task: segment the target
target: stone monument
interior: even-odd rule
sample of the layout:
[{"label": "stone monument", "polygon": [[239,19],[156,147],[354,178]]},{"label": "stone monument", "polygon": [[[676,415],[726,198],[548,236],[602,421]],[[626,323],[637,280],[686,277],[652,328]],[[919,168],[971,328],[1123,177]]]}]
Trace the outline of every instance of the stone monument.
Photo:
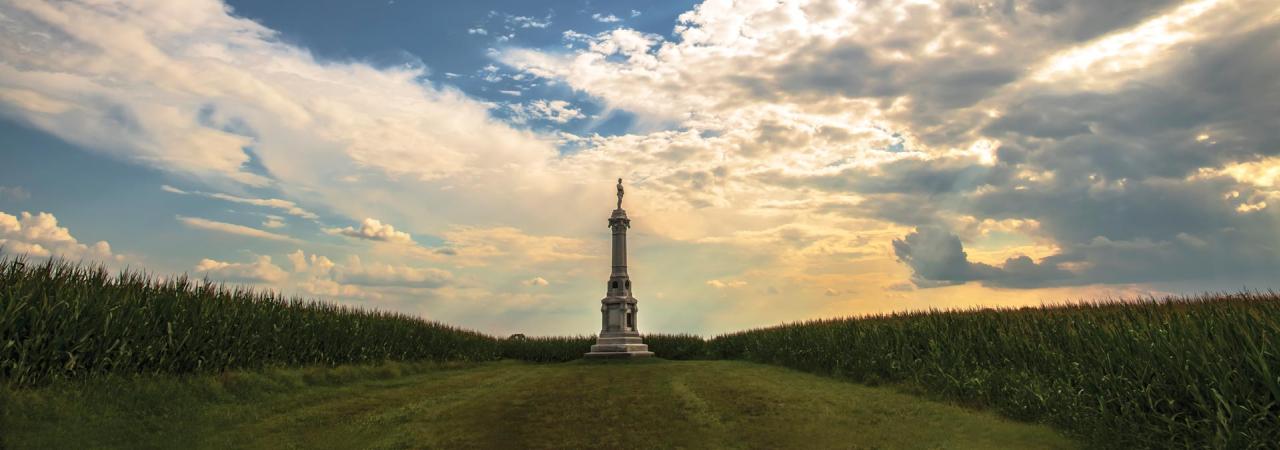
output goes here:
[{"label": "stone monument", "polygon": [[626,231],[631,225],[622,206],[624,191],[620,177],[617,184],[617,207],[608,220],[608,224],[612,231],[612,268],[607,287],[607,294],[601,301],[602,327],[596,344],[590,347],[590,352],[585,354],[585,358],[626,358],[649,357],[654,355],[642,341],[637,326],[637,300],[632,296],[631,283],[627,271]]}]

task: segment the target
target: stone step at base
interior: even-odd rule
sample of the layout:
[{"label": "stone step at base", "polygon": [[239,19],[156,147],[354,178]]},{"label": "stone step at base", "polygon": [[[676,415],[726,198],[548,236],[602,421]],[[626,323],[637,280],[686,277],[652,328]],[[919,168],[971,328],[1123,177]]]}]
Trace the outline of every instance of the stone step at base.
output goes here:
[{"label": "stone step at base", "polygon": [[623,359],[644,358],[653,357],[655,353],[646,351],[639,351],[635,352],[592,352],[584,354],[584,358],[589,359]]},{"label": "stone step at base", "polygon": [[591,346],[590,350],[592,353],[615,352],[647,352],[647,344],[622,344],[604,345],[599,344]]},{"label": "stone step at base", "polygon": [[610,332],[603,332],[599,334],[599,338],[606,338],[629,337],[638,337],[642,336],[637,332],[633,331],[614,331]]},{"label": "stone step at base", "polygon": [[642,344],[642,338],[638,337],[603,337],[597,339],[597,345],[610,345],[633,344]]}]

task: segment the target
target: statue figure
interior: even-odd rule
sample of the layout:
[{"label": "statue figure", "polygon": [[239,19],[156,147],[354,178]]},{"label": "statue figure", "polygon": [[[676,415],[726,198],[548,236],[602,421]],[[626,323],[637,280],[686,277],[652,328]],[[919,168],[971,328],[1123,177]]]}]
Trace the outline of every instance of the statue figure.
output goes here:
[{"label": "statue figure", "polygon": [[618,200],[617,205],[617,209],[621,209],[622,200],[624,195],[624,191],[622,183],[622,178],[619,178],[617,184],[617,196]]}]

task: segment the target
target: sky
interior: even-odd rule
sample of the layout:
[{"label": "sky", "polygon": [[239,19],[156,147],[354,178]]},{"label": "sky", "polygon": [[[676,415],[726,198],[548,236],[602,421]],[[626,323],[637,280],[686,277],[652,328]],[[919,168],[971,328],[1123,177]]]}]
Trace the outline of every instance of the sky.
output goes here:
[{"label": "sky", "polygon": [[1280,287],[1280,8],[1264,0],[750,1],[429,1],[0,0],[0,243],[7,254],[65,258],[165,276],[181,274],[361,307],[397,311],[495,334],[594,334],[609,272],[609,228],[616,178],[625,178],[632,277],[641,332],[714,334],[793,321],[912,310],[1039,305],[1098,299]]}]

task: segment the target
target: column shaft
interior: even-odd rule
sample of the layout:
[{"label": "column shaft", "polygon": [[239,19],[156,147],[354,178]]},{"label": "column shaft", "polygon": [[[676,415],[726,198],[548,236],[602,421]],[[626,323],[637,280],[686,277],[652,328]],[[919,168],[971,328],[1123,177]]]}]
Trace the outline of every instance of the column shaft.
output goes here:
[{"label": "column shaft", "polygon": [[612,271],[614,275],[626,275],[627,259],[626,231],[624,227],[620,226],[615,226],[612,236]]}]

